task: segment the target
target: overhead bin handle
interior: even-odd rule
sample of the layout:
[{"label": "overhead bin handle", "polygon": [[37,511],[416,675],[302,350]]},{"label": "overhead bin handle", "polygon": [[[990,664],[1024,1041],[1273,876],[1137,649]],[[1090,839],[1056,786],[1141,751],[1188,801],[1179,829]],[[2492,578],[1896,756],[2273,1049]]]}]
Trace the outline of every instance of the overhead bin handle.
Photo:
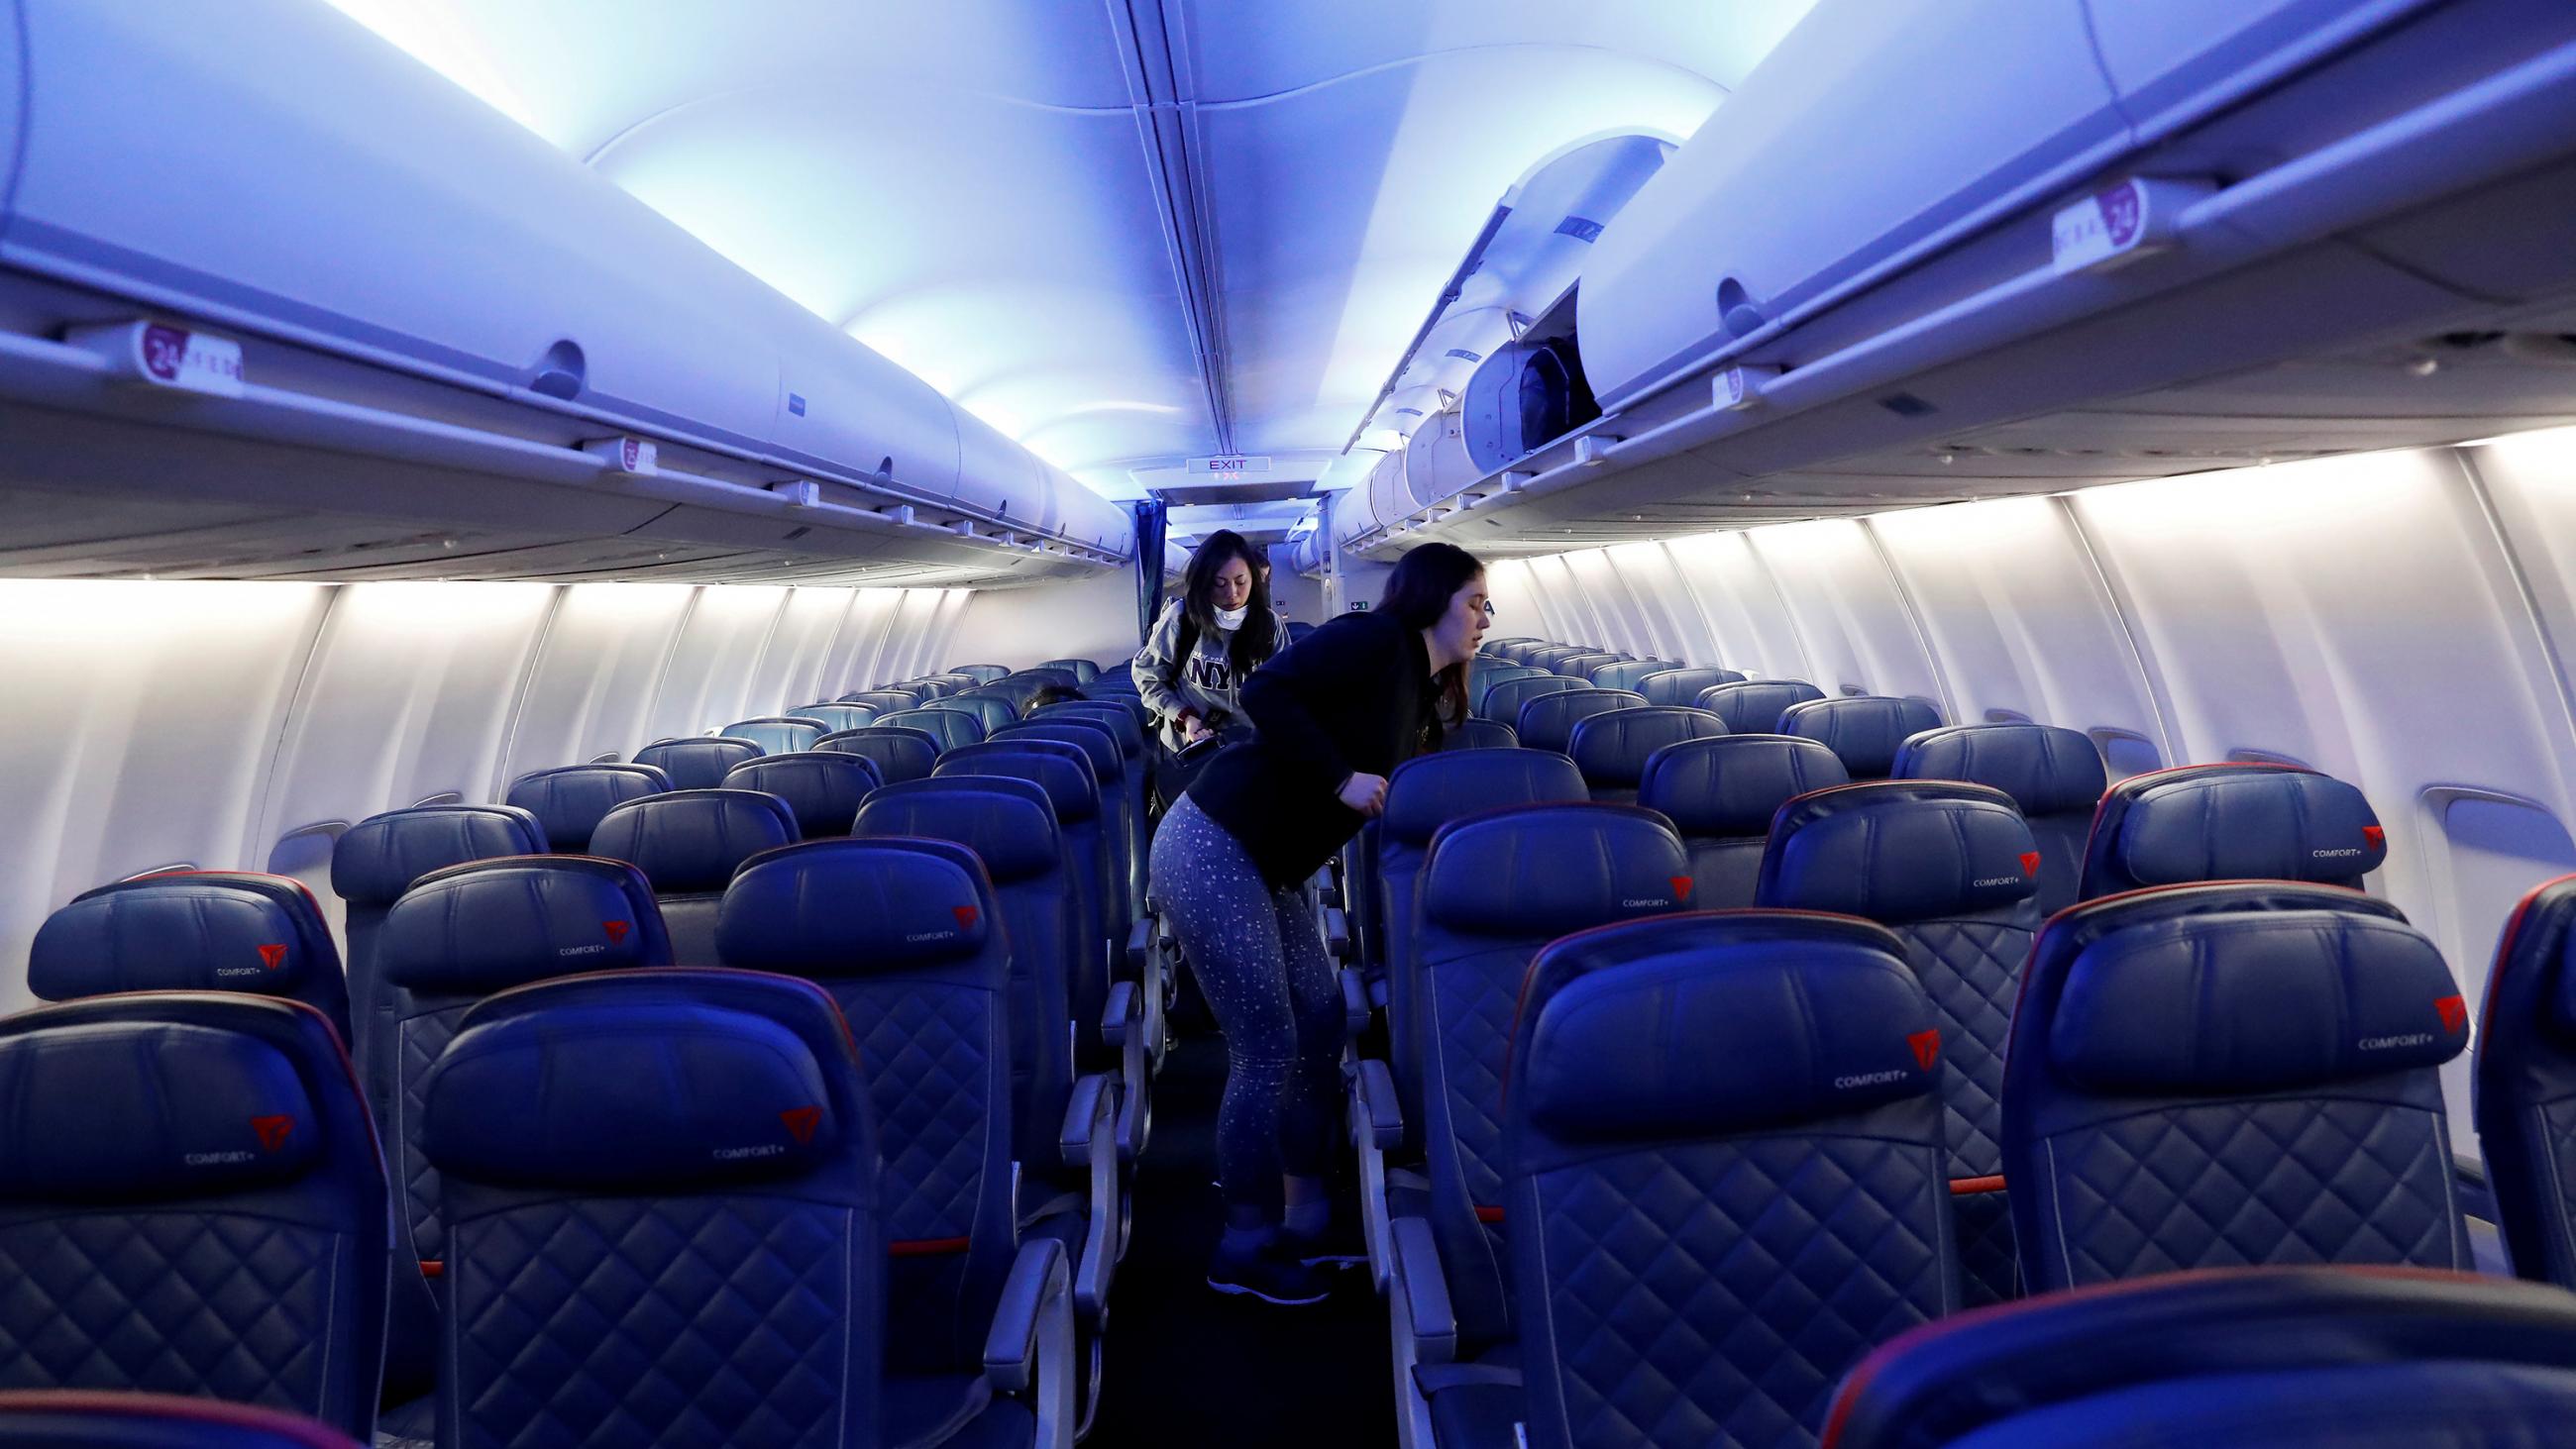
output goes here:
[{"label": "overhead bin handle", "polygon": [[1717,288],[1716,299],[1722,324],[1733,339],[1742,340],[1768,325],[1769,318],[1738,279],[1730,275],[1721,280]]},{"label": "overhead bin handle", "polygon": [[586,357],[580,345],[571,339],[558,339],[549,346],[535,365],[528,385],[534,392],[566,402],[576,398],[586,386]]}]

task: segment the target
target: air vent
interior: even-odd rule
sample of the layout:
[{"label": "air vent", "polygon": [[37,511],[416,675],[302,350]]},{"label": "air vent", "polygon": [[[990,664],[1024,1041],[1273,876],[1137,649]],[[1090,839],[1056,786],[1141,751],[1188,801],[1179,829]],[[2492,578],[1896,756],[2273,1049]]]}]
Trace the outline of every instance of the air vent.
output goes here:
[{"label": "air vent", "polygon": [[1395,410],[1398,416],[1414,417],[1418,418],[1425,415],[1422,409],[1406,406]]},{"label": "air vent", "polygon": [[1902,417],[1920,417],[1938,411],[1934,405],[1919,397],[1909,393],[1900,392],[1877,399],[1880,406]]},{"label": "air vent", "polygon": [[1555,229],[1557,234],[1568,236],[1587,243],[1595,241],[1602,231],[1602,224],[1582,217],[1570,215],[1562,220]]},{"label": "air vent", "polygon": [[1482,354],[1463,348],[1452,348],[1447,350],[1445,355],[1450,358],[1472,363],[1476,363],[1482,361]]}]

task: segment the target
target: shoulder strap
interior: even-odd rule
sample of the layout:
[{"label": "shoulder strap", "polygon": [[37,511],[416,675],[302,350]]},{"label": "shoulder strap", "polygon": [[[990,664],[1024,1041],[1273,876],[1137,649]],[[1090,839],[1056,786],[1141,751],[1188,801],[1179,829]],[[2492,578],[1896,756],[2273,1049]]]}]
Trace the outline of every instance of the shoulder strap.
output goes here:
[{"label": "shoulder strap", "polygon": [[1186,670],[1189,662],[1193,657],[1200,632],[1194,616],[1187,606],[1182,606],[1173,662],[1176,675]]}]

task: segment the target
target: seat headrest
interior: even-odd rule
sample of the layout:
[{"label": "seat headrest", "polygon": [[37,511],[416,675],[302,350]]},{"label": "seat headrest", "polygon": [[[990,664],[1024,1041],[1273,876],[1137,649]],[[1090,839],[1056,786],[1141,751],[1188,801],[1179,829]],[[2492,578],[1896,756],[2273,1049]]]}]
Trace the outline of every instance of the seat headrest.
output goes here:
[{"label": "seat headrest", "polygon": [[632,764],[588,764],[540,770],[520,777],[510,785],[505,804],[527,810],[539,821],[553,850],[577,853],[585,849],[598,820],[617,805],[645,795],[668,791],[672,786],[665,772],[652,766]]},{"label": "seat headrest", "polygon": [[932,777],[991,776],[1029,780],[1046,790],[1060,826],[1075,826],[1098,817],[1102,808],[1101,794],[1089,759],[1077,747],[1054,740],[1026,738],[968,746],[941,755]]},{"label": "seat headrest", "polygon": [[867,794],[883,783],[875,763],[862,756],[834,751],[812,750],[763,756],[735,766],[726,774],[723,788],[769,794],[786,802],[795,818],[801,838],[846,834]]},{"label": "seat headrest", "polygon": [[651,886],[640,869],[624,861],[589,857],[509,857],[457,866],[424,877],[388,911],[380,951],[386,977],[413,991],[443,994],[485,994],[534,980],[576,972],[669,965],[673,952]]},{"label": "seat headrest", "polygon": [[2026,816],[2094,811],[2107,786],[2104,764],[2091,739],[2081,732],[2060,727],[2031,724],[2002,723],[1934,729],[1909,739],[1898,752],[1892,773],[1899,778],[1957,780],[1989,786],[2009,795]]},{"label": "seat headrest", "polygon": [[677,738],[658,741],[634,752],[634,762],[661,768],[678,788],[712,788],[733,765],[764,753],[762,744],[748,739],[718,736]]},{"label": "seat headrest", "polygon": [[2133,777],[2111,791],[2100,823],[2109,833],[2090,847],[2131,884],[2150,885],[2221,879],[2280,879],[2352,884],[2386,862],[2386,836],[2362,791],[2333,777],[2300,769],[2260,765],[2197,767]]},{"label": "seat headrest", "polygon": [[1940,1055],[1938,1017],[1910,967],[1887,949],[1847,940],[1725,942],[1722,938],[1660,956],[1634,958],[1563,984],[1540,1008],[1526,1060],[1514,1070],[1530,1121],[1562,1140],[1710,1135],[1840,1116],[1932,1090]]},{"label": "seat headrest", "polygon": [[836,732],[817,741],[812,751],[845,753],[871,761],[885,782],[927,777],[939,756],[939,743],[925,732],[901,727],[870,726],[862,729]]},{"label": "seat headrest", "polygon": [[1756,897],[1764,905],[1856,915],[1888,924],[2005,909],[2037,893],[2040,856],[2026,823],[2007,795],[1997,790],[1948,782],[1884,781],[1847,785],[1788,802],[1775,818],[1764,853]]},{"label": "seat headrest", "polygon": [[[323,1125],[295,1063],[275,1045],[250,1033],[166,1020],[111,1020],[24,1031],[0,1039],[0,1100],[19,1105],[0,1116],[0,1199],[103,1202],[208,1196],[293,1180],[321,1158]],[[77,1104],[60,1113],[40,1109],[47,1104]]]},{"label": "seat headrest", "polygon": [[1043,789],[1032,781],[997,776],[953,775],[888,785],[871,795],[858,814],[852,835],[867,837],[921,837],[955,841],[975,851],[994,885],[1009,885],[1061,870],[1063,862],[1062,843],[1053,812]]},{"label": "seat headrest", "polygon": [[2436,1065],[2457,1055],[2468,1042],[2468,1009],[2436,947],[2403,921],[2348,912],[2320,910],[2204,915],[2144,921],[2096,936],[2070,963],[2048,1027],[2048,1058],[2056,1075],[2085,1091],[2107,1095],[2212,1094],[2268,1091]]},{"label": "seat headrest", "polygon": [[1781,735],[1745,734],[1686,741],[1669,746],[1649,758],[1640,777],[1638,803],[1666,815],[1685,836],[1697,838],[1747,838],[1764,836],[1780,806],[1793,797],[1848,783],[1848,775],[1838,756],[1817,741]]},{"label": "seat headrest", "polygon": [[1885,777],[1892,767],[1898,751],[1909,736],[1941,726],[1938,710],[1919,699],[1879,696],[1852,696],[1811,700],[1785,707],[1779,720],[1779,733],[1817,739],[1835,751],[1855,777]]},{"label": "seat headrest", "polygon": [[1380,829],[1387,839],[1424,848],[1442,826],[1461,817],[1506,806],[1581,801],[1589,797],[1582,774],[1569,757],[1554,752],[1515,748],[1427,754],[1399,765],[1390,777]]},{"label": "seat headrest", "polygon": [[1715,667],[1685,667],[1675,665],[1647,674],[1634,686],[1652,702],[1658,704],[1692,705],[1703,691],[1721,684],[1744,682],[1745,677],[1741,672]]},{"label": "seat headrest", "polygon": [[544,853],[551,847],[541,825],[529,811],[511,806],[457,805],[419,806],[387,812],[362,820],[342,834],[333,849],[330,878],[333,891],[351,905],[389,905],[422,876],[457,863],[500,856]]},{"label": "seat headrest", "polygon": [[742,862],[763,851],[801,839],[789,804],[773,795],[747,790],[718,788],[676,791],[627,802],[603,818],[593,835],[592,854],[637,865],[658,895],[707,894],[722,891]]},{"label": "seat headrest", "polygon": [[979,714],[950,708],[925,706],[895,711],[879,717],[878,725],[916,729],[934,737],[944,751],[983,741],[985,728]]},{"label": "seat headrest", "polygon": [[1633,787],[1641,779],[1648,758],[1657,750],[1680,741],[1716,737],[1725,734],[1725,726],[1714,714],[1694,708],[1649,706],[1610,711],[1581,720],[1573,728],[1568,749],[1587,781],[1599,787]]},{"label": "seat headrest", "polygon": [[1520,710],[1530,701],[1555,693],[1586,690],[1590,687],[1586,683],[1546,672],[1496,682],[1485,690],[1480,707],[1490,716],[1511,724],[1518,719]]},{"label": "seat headrest", "polygon": [[1143,734],[1133,715],[1125,706],[1108,701],[1064,700],[1040,708],[1032,718],[1039,721],[1054,719],[1082,719],[1094,721],[1106,727],[1119,744],[1123,757],[1133,762],[1143,754]]},{"label": "seat headrest", "polygon": [[718,955],[727,966],[814,978],[864,975],[971,958],[984,951],[993,931],[993,890],[974,852],[952,842],[920,838],[874,838],[820,840],[773,852],[746,865],[725,893],[717,930]]},{"label": "seat headrest", "polygon": [[1562,751],[1569,747],[1572,731],[1580,722],[1604,714],[1647,705],[1643,697],[1630,691],[1586,688],[1539,696],[1522,704],[1515,725],[1516,733],[1529,747]]},{"label": "seat headrest", "polygon": [[1068,744],[1080,749],[1091,762],[1098,779],[1105,781],[1123,778],[1125,757],[1114,736],[1106,726],[1084,719],[1069,718],[1052,720],[1035,720],[1008,725],[988,736],[988,740],[998,743],[1019,740],[1045,740]]},{"label": "seat headrest", "polygon": [[279,877],[229,873],[177,873],[120,882],[86,891],[42,922],[31,945],[28,988],[41,999],[56,1001],[122,992],[165,990],[225,990],[294,997],[309,978],[339,976],[340,958],[317,906],[299,882]]},{"label": "seat headrest", "polygon": [[1780,717],[1792,705],[1824,698],[1822,691],[1806,681],[1778,679],[1714,685],[1700,692],[1695,701],[1696,706],[1717,714],[1733,734],[1777,734]]},{"label": "seat headrest", "polygon": [[745,1179],[792,1175],[833,1157],[842,1130],[820,1064],[795,1031],[759,1015],[700,1004],[594,1001],[467,1025],[440,1055],[423,1080],[422,1149],[441,1172],[490,1185],[618,1190],[676,1189]]},{"label": "seat headrest", "polygon": [[1423,875],[1422,900],[1430,924],[1467,935],[1549,938],[1617,920],[1687,908],[1692,879],[1681,843],[1661,816],[1633,807],[1593,804],[1551,804],[1500,809],[1452,822],[1435,835]]}]

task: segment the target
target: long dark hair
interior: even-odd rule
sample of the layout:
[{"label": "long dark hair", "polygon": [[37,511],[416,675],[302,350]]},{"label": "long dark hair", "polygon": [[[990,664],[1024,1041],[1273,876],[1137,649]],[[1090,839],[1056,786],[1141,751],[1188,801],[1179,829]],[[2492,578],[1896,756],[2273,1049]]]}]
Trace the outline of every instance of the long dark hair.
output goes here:
[{"label": "long dark hair", "polygon": [[1222,632],[1210,601],[1218,572],[1228,563],[1240,557],[1251,576],[1245,623],[1232,634],[1228,653],[1238,681],[1277,651],[1278,622],[1272,608],[1264,561],[1238,532],[1221,529],[1207,536],[1193,554],[1183,580],[1183,611],[1198,639]]},{"label": "long dark hair", "polygon": [[[1413,630],[1429,629],[1445,615],[1457,592],[1484,573],[1484,564],[1470,552],[1448,543],[1430,542],[1406,553],[1392,570],[1377,608]],[[1467,717],[1466,681],[1468,662],[1448,666],[1434,675],[1436,726],[1451,729]]]}]

